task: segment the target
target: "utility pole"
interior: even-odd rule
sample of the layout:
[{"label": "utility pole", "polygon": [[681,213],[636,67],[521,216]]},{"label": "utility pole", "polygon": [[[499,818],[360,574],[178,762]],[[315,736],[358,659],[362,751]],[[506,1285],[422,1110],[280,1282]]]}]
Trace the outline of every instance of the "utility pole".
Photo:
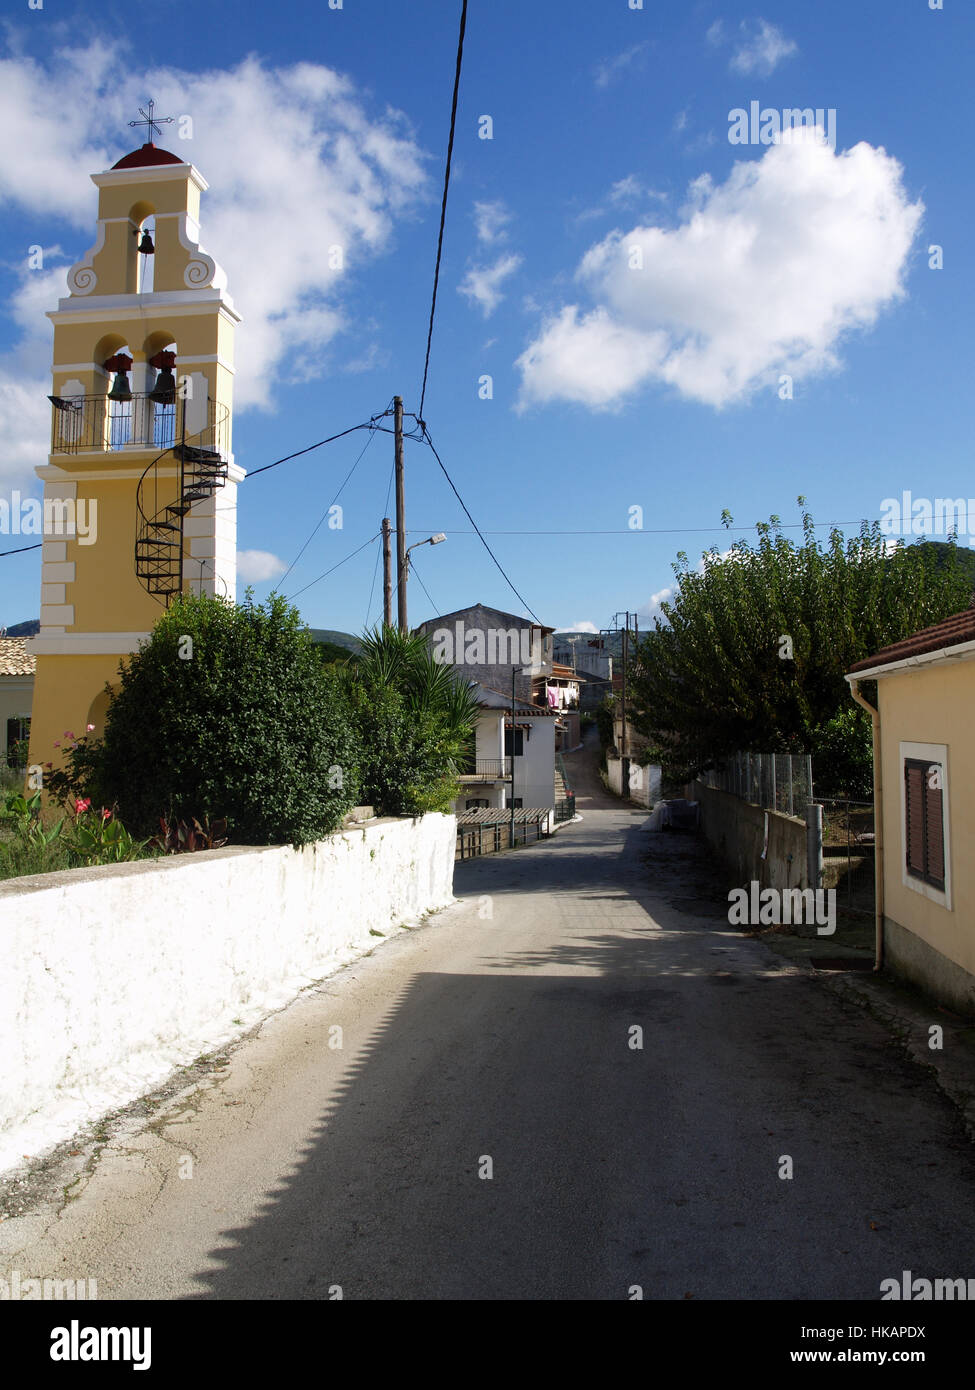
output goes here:
[{"label": "utility pole", "polygon": [[621,762],[621,795],[625,798],[629,793],[629,762],[626,752],[626,694],[629,622],[630,615],[627,609],[622,635],[621,722],[620,758]]},{"label": "utility pole", "polygon": [[408,632],[407,609],[407,565],[405,525],[403,426],[403,402],[401,396],[394,396],[395,483],[396,528],[397,535],[398,629],[403,633]]},{"label": "utility pole", "polygon": [[512,666],[511,722],[511,774],[510,807],[509,849],[515,847],[515,807],[514,803],[515,779],[516,712],[515,681],[517,667]]},{"label": "utility pole", "polygon": [[383,619],[384,627],[392,626],[392,584],[391,561],[391,525],[389,517],[382,520],[383,570],[384,579],[383,590]]}]

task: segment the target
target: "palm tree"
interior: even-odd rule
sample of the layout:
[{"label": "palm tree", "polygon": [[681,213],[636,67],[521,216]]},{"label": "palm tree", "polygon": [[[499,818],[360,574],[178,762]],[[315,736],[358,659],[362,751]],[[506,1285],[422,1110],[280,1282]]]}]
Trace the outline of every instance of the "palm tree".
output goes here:
[{"label": "palm tree", "polygon": [[351,701],[358,714],[363,746],[363,789],[372,803],[390,815],[446,808],[457,792],[456,771],[469,754],[480,706],[469,685],[458,679],[453,667],[435,662],[423,634],[404,633],[390,626],[376,627],[362,635],[359,662],[347,671]]}]

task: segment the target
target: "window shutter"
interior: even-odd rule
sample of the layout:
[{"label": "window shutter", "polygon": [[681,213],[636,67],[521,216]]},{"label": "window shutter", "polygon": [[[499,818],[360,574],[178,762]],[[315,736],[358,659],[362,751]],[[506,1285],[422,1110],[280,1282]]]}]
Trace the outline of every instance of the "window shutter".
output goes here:
[{"label": "window shutter", "polygon": [[923,879],[925,874],[924,794],[925,790],[924,764],[909,758],[904,766],[906,822],[906,866],[909,873]]},{"label": "window shutter", "polygon": [[945,867],[943,821],[943,791],[942,787],[932,788],[925,779],[924,812],[926,851],[925,874],[927,881],[937,888],[943,891],[945,878]]}]

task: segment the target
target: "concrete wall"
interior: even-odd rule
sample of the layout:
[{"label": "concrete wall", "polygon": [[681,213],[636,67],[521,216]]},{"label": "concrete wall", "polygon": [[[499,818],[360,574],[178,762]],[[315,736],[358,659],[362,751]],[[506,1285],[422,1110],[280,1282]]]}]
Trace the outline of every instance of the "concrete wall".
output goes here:
[{"label": "concrete wall", "polygon": [[[886,921],[885,957],[888,964],[957,1010],[975,1013],[975,819],[975,659],[893,673],[878,680],[883,784],[884,889]],[[947,812],[946,839],[947,894],[937,894],[907,875],[903,827],[903,760],[912,745],[944,746]]]},{"label": "concrete wall", "polygon": [[[629,799],[651,808],[661,798],[662,769],[657,765],[642,766],[630,759]],[[620,759],[607,756],[607,775],[610,788],[617,795],[622,796],[622,763]]]},{"label": "concrete wall", "polygon": [[[686,795],[700,803],[702,832],[719,859],[729,871],[733,886],[742,886],[755,881],[762,887],[781,889],[808,886],[806,871],[806,826],[804,821],[752,805],[728,793],[710,788],[699,782],[694,782]],[[768,822],[768,847],[766,857],[762,858],[766,818]]]},{"label": "concrete wall", "polygon": [[456,820],[433,813],[415,820],[384,820],[347,830],[295,852],[291,847],[237,847],[158,860],[31,877],[0,883],[0,1158],[0,1170],[73,1134],[79,1126],[131,1101],[164,1080],[173,1069],[222,1044],[295,996],[300,989],[375,946],[379,937],[451,902]]}]

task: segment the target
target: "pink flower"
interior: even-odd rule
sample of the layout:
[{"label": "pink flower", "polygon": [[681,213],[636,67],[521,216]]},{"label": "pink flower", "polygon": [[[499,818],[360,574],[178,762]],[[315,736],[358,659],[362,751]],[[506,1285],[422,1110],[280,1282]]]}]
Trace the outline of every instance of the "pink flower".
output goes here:
[{"label": "pink flower", "polygon": [[60,745],[60,741],[55,741],[53,746],[56,748],[60,748],[61,744]]},{"label": "pink flower", "polygon": [[64,731],[63,736],[65,738],[73,740],[75,737],[74,733],[70,731]]},{"label": "pink flower", "polygon": [[91,802],[90,798],[76,799],[75,808],[76,815],[88,810],[91,806]]},{"label": "pink flower", "polygon": [[86,731],[89,732],[94,731],[95,725],[89,722],[86,727]]},{"label": "pink flower", "polygon": [[102,808],[102,818],[103,822],[111,819],[112,813],[110,809]]}]

